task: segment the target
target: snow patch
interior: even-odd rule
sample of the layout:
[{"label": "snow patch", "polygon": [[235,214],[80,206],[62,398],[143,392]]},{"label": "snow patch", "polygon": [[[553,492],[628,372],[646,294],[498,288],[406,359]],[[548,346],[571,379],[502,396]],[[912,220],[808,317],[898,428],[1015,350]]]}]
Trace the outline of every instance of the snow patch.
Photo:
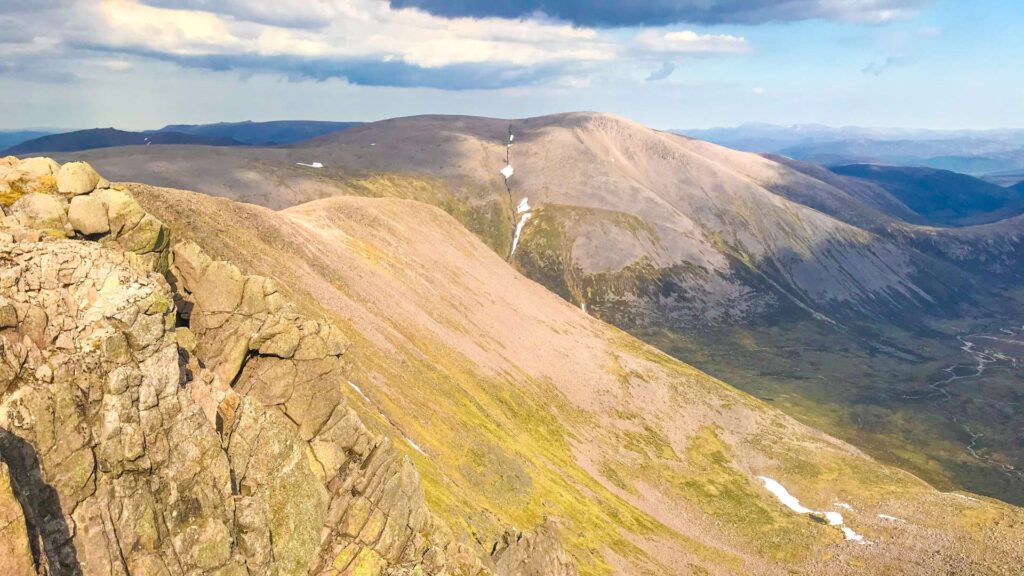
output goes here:
[{"label": "snow patch", "polygon": [[757,477],[763,481],[766,488],[779,499],[781,503],[793,511],[799,514],[812,514],[816,512],[801,505],[798,499],[793,496],[787,491],[785,487],[773,479],[763,476]]},{"label": "snow patch", "polygon": [[520,214],[525,212],[529,212],[531,210],[531,206],[529,204],[528,198],[524,196],[520,201],[517,207],[517,213]]},{"label": "snow patch", "polygon": [[531,215],[529,212],[523,214],[518,222],[516,227],[512,244],[510,256],[514,254],[520,239],[523,228],[528,220],[530,219]]},{"label": "snow patch", "polygon": [[323,164],[320,162],[306,163],[298,162],[295,164],[302,166],[304,166],[318,169],[323,168]]},{"label": "snow patch", "polygon": [[[864,537],[845,525],[843,515],[836,511],[817,512],[802,505],[797,498],[790,494],[786,488],[773,479],[763,476],[757,476],[765,485],[767,490],[777,497],[781,503],[794,512],[801,514],[823,515],[830,526],[840,526],[846,540],[867,544],[868,542]],[[847,503],[846,508],[852,510]]]},{"label": "snow patch", "polygon": [[370,402],[370,400],[361,389],[361,388],[356,385],[352,381],[348,380],[347,382],[351,388],[355,390],[362,398],[368,402]]},{"label": "snow patch", "polygon": [[510,165],[506,165],[500,172],[504,177],[506,179],[510,178],[514,173],[514,168]]},{"label": "snow patch", "polygon": [[850,541],[854,541],[864,543],[866,542],[863,536],[859,534],[853,530],[843,525],[842,530],[846,540]]},{"label": "snow patch", "polygon": [[834,526],[839,525],[843,525],[844,521],[842,514],[832,511],[824,512],[824,517],[828,520],[829,524]]},{"label": "snow patch", "polygon": [[897,521],[902,522],[902,520],[896,517],[890,515],[884,514],[878,514],[878,518],[885,520],[892,521]]},{"label": "snow patch", "polygon": [[837,507],[845,509],[851,511],[855,510],[854,509],[850,504],[843,502],[837,501],[833,503]]},{"label": "snow patch", "polygon": [[402,436],[408,444],[414,449],[418,452],[426,456],[426,454],[423,449],[419,446],[407,436]]},{"label": "snow patch", "polygon": [[[523,197],[518,204],[516,209],[516,213],[521,215],[517,223],[515,230],[509,258],[514,254],[520,239],[522,231],[526,223],[532,216],[532,208],[527,197]],[[511,167],[508,167],[511,171]]]}]

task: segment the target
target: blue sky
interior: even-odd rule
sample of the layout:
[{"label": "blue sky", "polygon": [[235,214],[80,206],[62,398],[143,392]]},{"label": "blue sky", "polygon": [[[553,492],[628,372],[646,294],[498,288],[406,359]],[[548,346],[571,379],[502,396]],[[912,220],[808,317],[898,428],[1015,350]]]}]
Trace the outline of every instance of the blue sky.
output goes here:
[{"label": "blue sky", "polygon": [[0,0],[0,128],[114,126],[127,129],[153,128],[169,123],[285,119],[371,120],[427,112],[519,117],[574,110],[599,110],[624,115],[658,128],[694,128],[754,122],[941,128],[1024,128],[1024,7],[1019,0],[660,0],[619,2],[531,0],[278,0],[274,2],[227,0]]}]

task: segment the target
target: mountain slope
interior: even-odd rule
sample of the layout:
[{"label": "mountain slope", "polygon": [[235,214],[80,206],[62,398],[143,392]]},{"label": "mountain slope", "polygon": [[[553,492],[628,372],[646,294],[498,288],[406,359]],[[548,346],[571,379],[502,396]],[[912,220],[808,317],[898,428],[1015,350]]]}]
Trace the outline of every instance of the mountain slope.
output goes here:
[{"label": "mountain slope", "polygon": [[862,164],[830,167],[834,173],[855,177],[874,182],[883,187],[922,217],[937,225],[963,225],[988,223],[1014,216],[1024,212],[1024,196],[1011,189],[1004,188],[967,175],[943,170]]},{"label": "mountain slope", "polygon": [[157,133],[169,132],[216,138],[229,139],[249,145],[260,146],[286,145],[320,136],[332,132],[348,129],[362,124],[358,122],[298,121],[279,121],[257,122],[243,122],[189,125],[169,125],[152,132]]},{"label": "mountain slope", "polygon": [[[879,457],[908,468],[942,488],[965,487],[1017,503],[1024,502],[1024,475],[1016,468],[1024,455],[1018,436],[1024,416],[1015,406],[1024,351],[998,340],[1024,325],[1024,295],[1019,289],[1023,271],[1020,218],[964,228],[934,228],[883,187],[795,161],[744,153],[654,130],[606,114],[579,113],[511,121],[468,117],[434,116],[402,118],[365,125],[284,149],[164,147],[158,152],[140,147],[82,152],[113,178],[180,187],[277,208],[338,195],[408,198],[442,207],[501,256],[509,256],[517,224],[524,222],[512,265],[576,306]],[[505,164],[510,123],[513,130],[511,196],[499,171]],[[970,349],[997,358],[975,374],[978,361],[960,338],[981,334]],[[948,386],[949,369],[969,375]]]},{"label": "mountain slope", "polygon": [[[833,187],[766,160],[647,129],[608,116],[577,114],[516,121],[516,203],[524,195],[553,214],[565,205],[641,221],[655,230],[654,249],[621,225],[612,223],[624,245],[613,254],[594,244],[593,236],[570,239],[573,259],[585,274],[618,272],[645,255],[656,268],[690,268],[720,279],[721,286],[707,291],[704,278],[680,277],[681,288],[702,300],[695,306],[680,301],[680,313],[691,318],[737,313],[758,315],[773,308],[768,299],[810,308],[832,304],[876,308],[891,300],[924,303],[933,300],[916,282],[930,282],[909,264],[909,255],[884,239],[861,231],[772,193],[769,187],[788,187],[824,197],[835,195]],[[375,123],[311,141],[293,150],[223,151],[201,159],[190,149],[169,150],[148,170],[145,151],[128,150],[83,155],[120,180],[138,176],[160,184],[189,187],[278,207],[341,191],[385,194],[386,182],[372,180],[379,174],[408,174],[436,180],[419,183],[467,212],[462,220],[498,250],[510,241],[512,210],[494,166],[501,166],[507,121],[457,117],[418,117]],[[771,296],[761,295],[730,269],[730,260],[756,262],[756,275],[766,275]],[[834,268],[838,261],[859,269],[856,282]],[[324,170],[309,170],[295,163],[323,162]],[[578,287],[566,285],[561,292],[571,292]]]},{"label": "mountain slope", "polygon": [[936,491],[910,474],[888,467],[582,312],[521,275],[445,212],[418,202],[385,198],[333,197],[279,211],[170,189],[110,184],[84,164],[5,160],[2,181],[19,183],[5,198],[0,228],[1,318],[0,458],[0,550],[13,553],[4,566],[25,573],[234,573],[558,576],[605,574],[860,574],[865,570],[903,574],[1005,574],[1023,561],[1024,510],[991,499]]},{"label": "mountain slope", "polygon": [[[133,187],[141,202],[177,231],[221,257],[229,256],[252,272],[272,274],[300,301],[333,315],[353,344],[348,354],[352,386],[342,386],[362,411],[401,439],[425,478],[428,502],[452,524],[476,535],[489,534],[495,521],[532,525],[545,515],[559,516],[582,573],[678,573],[681,567],[712,573],[775,573],[794,566],[812,573],[857,573],[861,563],[904,574],[956,565],[947,557],[934,560],[931,547],[971,550],[958,534],[942,526],[969,524],[998,549],[988,566],[970,556],[962,569],[998,571],[1007,558],[1001,547],[1014,537],[993,523],[968,520],[980,506],[1015,524],[1016,508],[934,492],[911,477],[876,464],[850,448],[793,422],[767,407],[583,314],[518,274],[443,212],[412,202],[386,199],[331,198],[279,212],[176,191]],[[757,476],[776,478],[810,507],[830,508],[837,499],[856,509],[842,512],[848,524],[873,542],[869,546],[846,540],[837,529],[786,510]],[[889,512],[903,521],[897,523],[877,516]]]},{"label": "mountain slope", "polygon": [[241,145],[238,141],[229,138],[168,132],[147,133],[122,131],[112,128],[82,130],[58,134],[51,134],[22,142],[7,149],[2,153],[8,155],[24,155],[45,152],[69,152],[110,147],[157,144],[187,144],[211,146],[226,146]]}]

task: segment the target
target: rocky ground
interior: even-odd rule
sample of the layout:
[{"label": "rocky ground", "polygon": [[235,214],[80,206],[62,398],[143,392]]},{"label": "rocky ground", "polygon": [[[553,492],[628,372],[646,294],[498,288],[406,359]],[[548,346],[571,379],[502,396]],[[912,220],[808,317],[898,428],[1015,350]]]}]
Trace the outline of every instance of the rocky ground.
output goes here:
[{"label": "rocky ground", "polygon": [[493,546],[493,558],[457,543],[443,522],[428,510],[416,467],[383,437],[368,430],[340,393],[347,340],[327,322],[299,314],[270,278],[244,275],[229,263],[211,260],[195,243],[171,244],[171,232],[121,188],[112,186],[86,164],[4,160],[1,185],[7,202],[0,238],[0,549],[5,574],[488,574],[576,574],[553,529],[545,524],[538,532],[514,533]]}]

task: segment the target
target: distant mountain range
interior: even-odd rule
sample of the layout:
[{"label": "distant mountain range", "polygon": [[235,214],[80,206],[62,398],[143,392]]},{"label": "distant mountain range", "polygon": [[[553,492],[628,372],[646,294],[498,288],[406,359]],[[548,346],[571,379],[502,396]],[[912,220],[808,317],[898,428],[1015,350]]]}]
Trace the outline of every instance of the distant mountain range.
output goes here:
[{"label": "distant mountain range", "polygon": [[228,138],[248,145],[261,146],[286,145],[358,126],[361,122],[299,121],[280,121],[258,122],[245,122],[190,125],[167,125],[159,132],[173,132],[215,138]]},{"label": "distant mountain range", "polygon": [[1024,170],[1024,130],[962,130],[948,131],[849,127],[835,128],[818,125],[779,126],[766,124],[743,124],[737,127],[685,130],[672,130],[677,133],[745,151],[780,154],[794,159],[828,165],[867,163],[920,166],[956,171],[979,176],[999,172]]},{"label": "distant mountain range", "polygon": [[4,130],[0,132],[0,150],[6,149],[26,141],[45,136],[54,132],[42,130]]},{"label": "distant mountain range", "polygon": [[171,132],[155,132],[149,133],[124,131],[111,128],[102,128],[47,135],[12,146],[3,152],[6,155],[17,155],[58,152],[70,152],[90,149],[138,145],[163,144],[185,144],[219,146],[242,145],[241,142],[227,138],[218,138]]},{"label": "distant mountain range", "polygon": [[112,128],[98,128],[59,133],[34,132],[30,131],[0,133],[0,145],[6,145],[3,155],[17,155],[58,152],[72,152],[92,149],[124,146],[162,144],[183,144],[213,146],[269,146],[290,144],[359,125],[355,122],[300,121],[272,121],[268,122],[249,122],[188,125],[168,125],[158,130],[136,131],[125,131]]}]

